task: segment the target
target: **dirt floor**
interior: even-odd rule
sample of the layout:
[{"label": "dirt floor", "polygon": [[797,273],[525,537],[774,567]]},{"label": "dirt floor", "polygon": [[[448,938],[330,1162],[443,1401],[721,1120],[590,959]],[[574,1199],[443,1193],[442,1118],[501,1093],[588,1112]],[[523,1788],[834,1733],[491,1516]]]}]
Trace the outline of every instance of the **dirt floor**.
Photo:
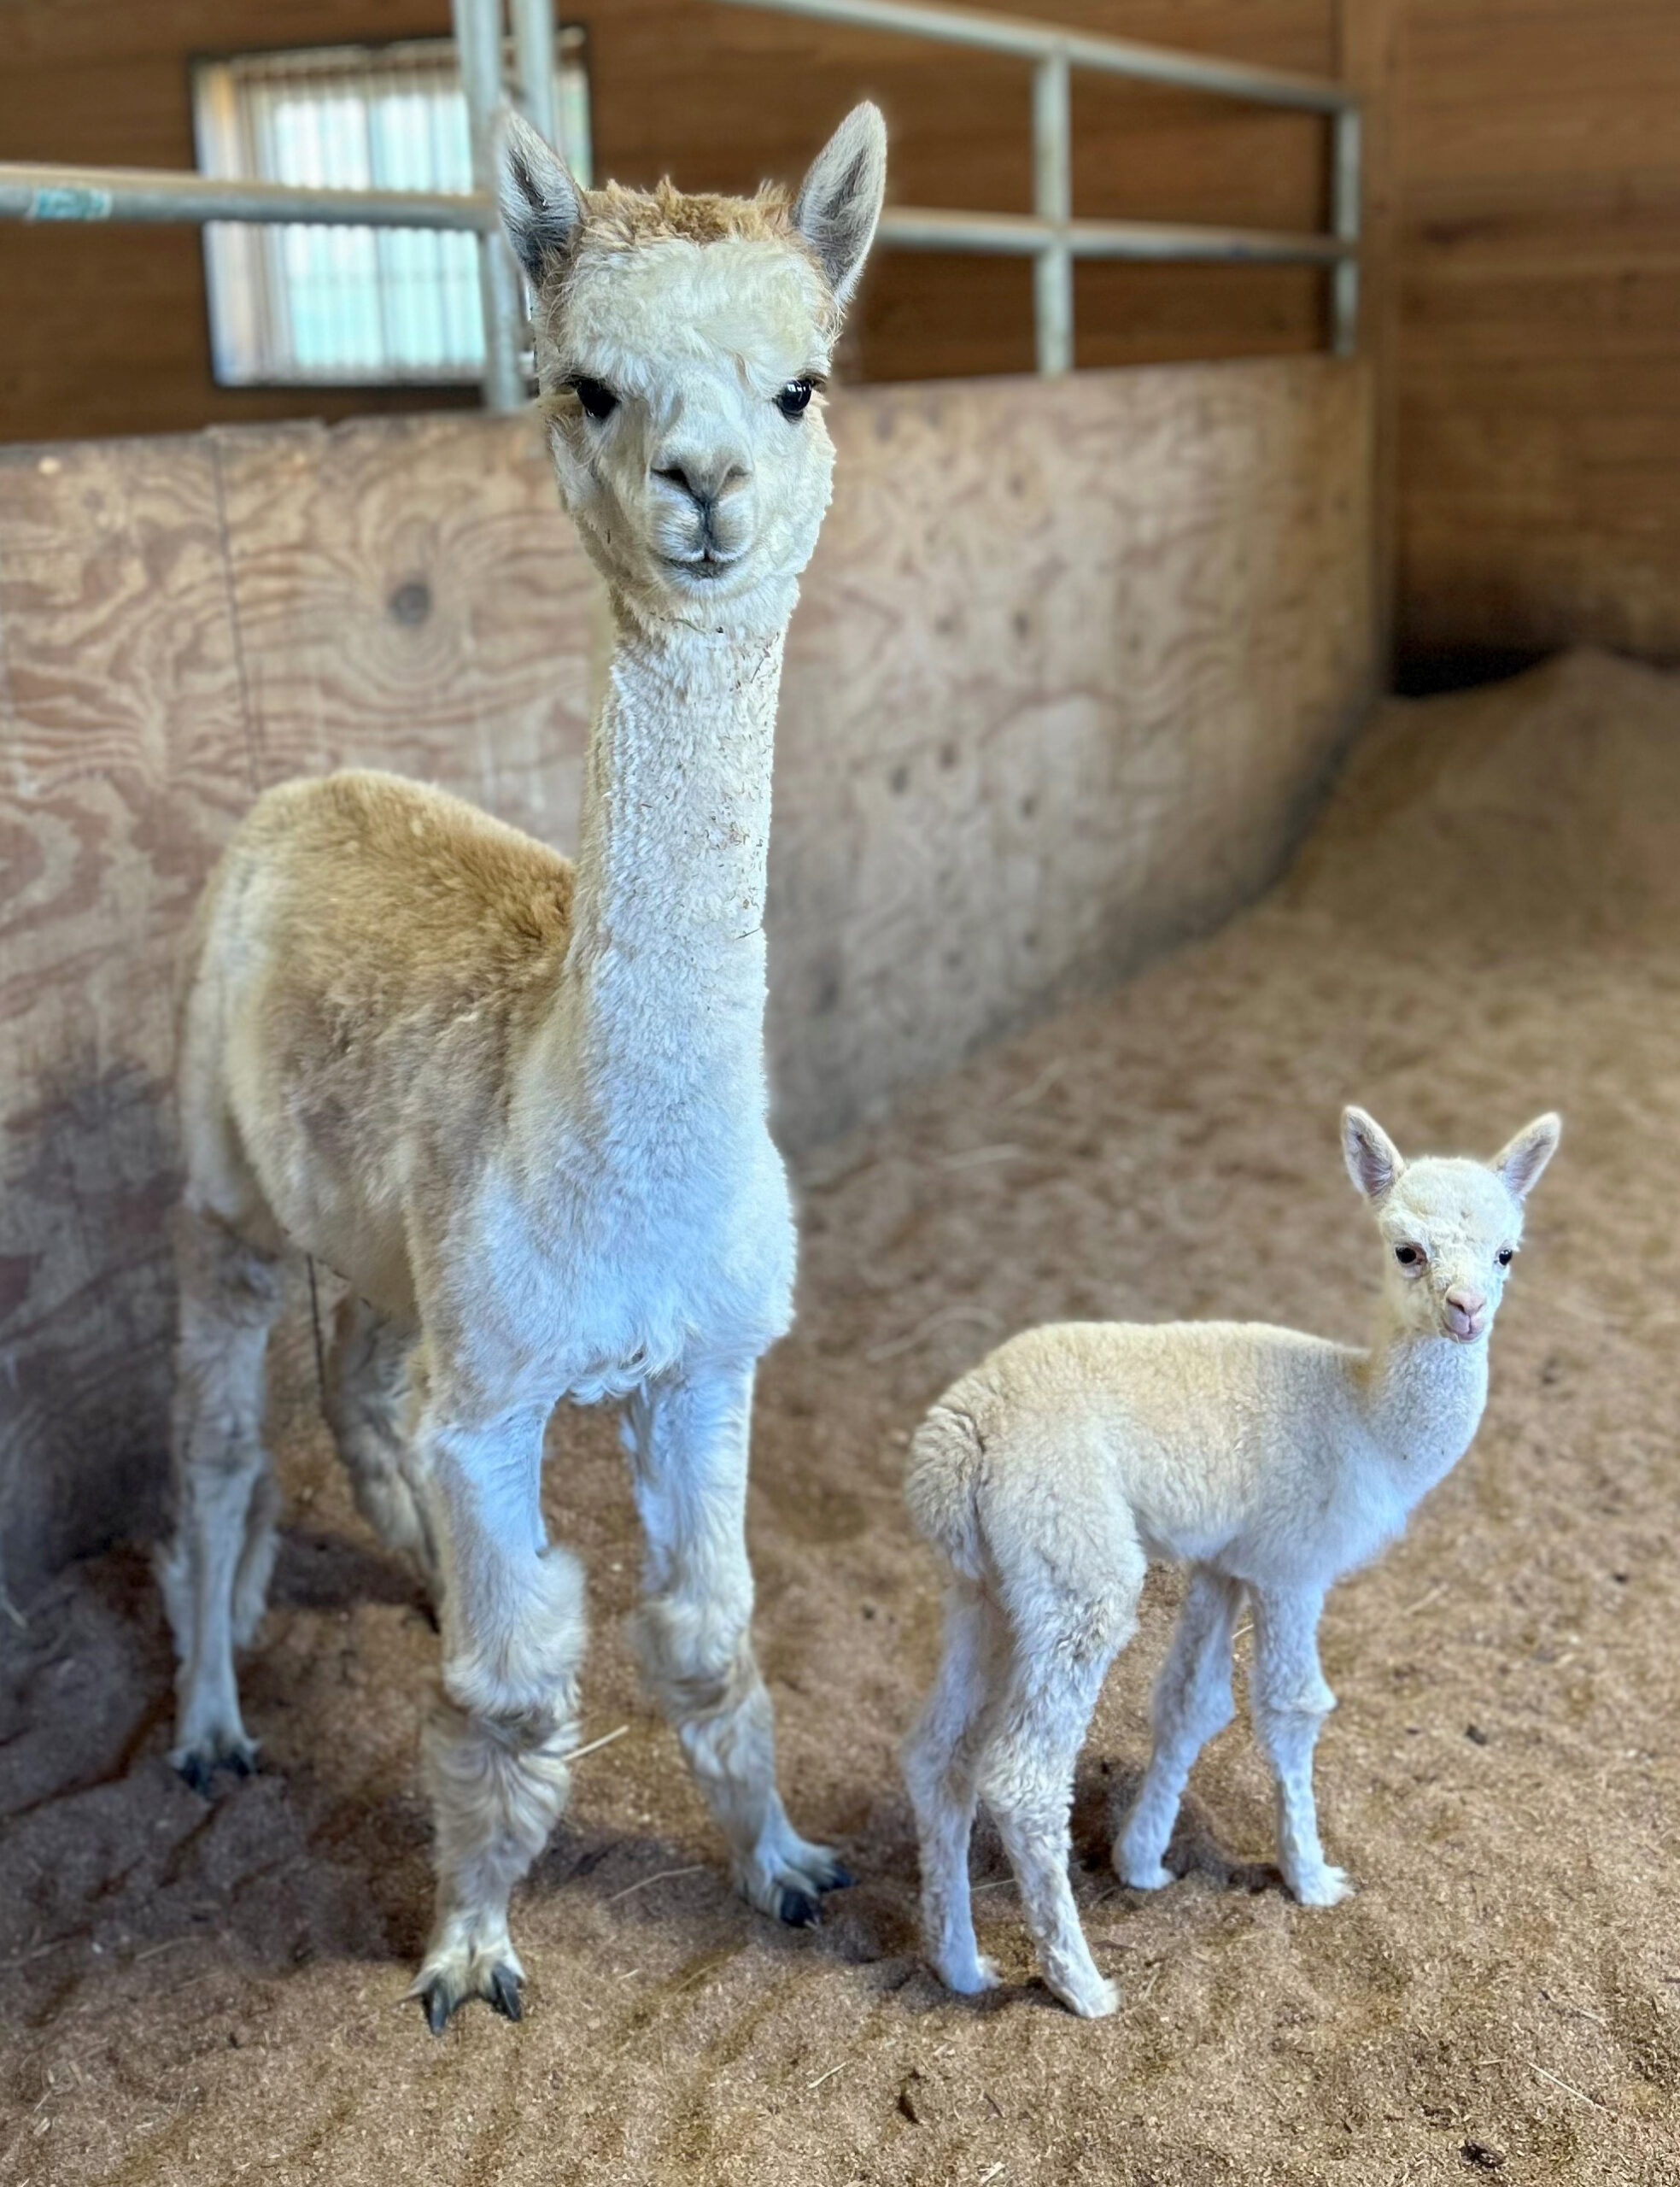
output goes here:
[{"label": "dirt floor", "polygon": [[[65,1574],[6,1642],[0,1697],[0,2175],[20,2181],[646,2182],[1350,2183],[1453,2180],[1671,2182],[1680,2177],[1680,1914],[1676,1418],[1680,1418],[1680,679],[1579,655],[1493,690],[1387,710],[1289,880],[1253,913],[1114,994],[998,1049],[805,1165],[801,1316],[761,1380],[752,1516],[761,1650],[779,1703],[783,1781],[801,1826],[841,1844],[861,1879],[809,1933],[781,1932],[735,1900],[669,1734],[643,1710],[620,1629],[638,1563],[633,1516],[611,1422],[566,1413],[554,1427],[550,1522],[588,1561],[596,1627],[586,1735],[627,1732],[580,1763],[572,1812],[515,1908],[529,2015],[517,2028],[475,2007],[436,2041],[402,1996],[427,1916],[426,1826],[413,1757],[435,1642],[407,1583],[355,1522],[317,1422],[301,1316],[282,1358],[277,1429],[292,1511],[267,1624],[243,1677],[264,1773],[197,1798],[165,1762],[171,1667],[160,1606],[137,1551]],[[1385,1561],[1332,1598],[1323,1652],[1341,1703],[1319,1751],[1324,1835],[1362,1889],[1330,1913],[1294,1906],[1269,1864],[1270,1797],[1246,1724],[1228,1730],[1198,1767],[1173,1857],[1184,1879],[1150,1899],[1116,1885],[1107,1848],[1145,1752],[1147,1696],[1179,1582],[1152,1579],[1144,1630],[1113,1674],[1080,1770],[1074,1824],[1079,1900],[1099,1962],[1125,1986],[1117,2019],[1079,2024],[1039,1986],[994,1837],[977,1844],[980,1938],[1010,1980],[983,2002],[947,1997],[916,1956],[913,1839],[894,1752],[934,1664],[938,1603],[897,1495],[904,1438],[926,1401],[1002,1332],[1046,1317],[1257,1315],[1357,1339],[1378,1275],[1372,1233],[1340,1168],[1336,1112],[1349,1097],[1371,1106],[1408,1148],[1490,1150],[1548,1105],[1568,1123],[1494,1343],[1493,1397],[1478,1445]]]}]

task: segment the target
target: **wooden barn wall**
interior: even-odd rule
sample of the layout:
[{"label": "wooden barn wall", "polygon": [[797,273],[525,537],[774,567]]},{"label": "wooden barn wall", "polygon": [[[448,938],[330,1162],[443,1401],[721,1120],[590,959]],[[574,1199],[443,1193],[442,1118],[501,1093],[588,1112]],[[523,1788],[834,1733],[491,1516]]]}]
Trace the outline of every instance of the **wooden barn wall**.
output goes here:
[{"label": "wooden barn wall", "polygon": [[1447,656],[1465,666],[1589,640],[1661,660],[1680,658],[1680,6],[1656,0],[1406,0],[1401,117],[1399,600],[1401,649],[1416,669]]},{"label": "wooden barn wall", "polygon": [[[1029,71],[1026,63],[767,15],[711,0],[578,0],[590,45],[597,172],[644,184],[668,170],[688,188],[751,189],[764,175],[794,180],[848,105],[867,92],[882,100],[893,134],[890,189],[899,202],[1030,210]],[[190,229],[29,229],[0,222],[0,437],[18,440],[188,430],[215,423],[439,406],[439,396],[216,389],[209,375],[200,237]],[[8,0],[0,84],[0,156],[179,167],[194,164],[187,62],[191,52],[446,32],[448,0]],[[1075,77],[1076,210],[1084,214],[1311,227],[1325,214],[1326,130],[1320,120],[1080,76]],[[1308,350],[1322,339],[1325,280],[1311,269],[1092,267],[1079,272],[1080,361],[1090,365]],[[870,273],[844,362],[850,376],[877,381],[1031,369],[1031,271],[1026,262],[884,252]],[[1337,0],[1010,0],[1010,10],[1301,71],[1335,72]]]},{"label": "wooden barn wall", "polygon": [[[772,1068],[784,1140],[808,1144],[911,1082],[1231,910],[1275,872],[1316,783],[1372,692],[1371,378],[1364,367],[1303,360],[1087,375],[1050,388],[1018,381],[856,391],[834,403],[840,485],[790,641],[780,731],[770,895]],[[147,1518],[161,1479],[170,1282],[172,968],[182,923],[219,847],[262,785],[352,761],[429,776],[564,847],[572,841],[601,621],[596,592],[526,421],[432,417],[10,450],[0,458],[0,1574],[19,1594],[54,1559]]]}]

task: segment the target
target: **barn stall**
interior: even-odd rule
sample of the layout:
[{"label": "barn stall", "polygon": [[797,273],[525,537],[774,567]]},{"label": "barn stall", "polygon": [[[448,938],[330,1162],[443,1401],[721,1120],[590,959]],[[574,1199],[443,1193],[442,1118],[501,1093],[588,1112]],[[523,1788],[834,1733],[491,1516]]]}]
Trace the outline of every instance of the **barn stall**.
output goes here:
[{"label": "barn stall", "polygon": [[[532,2014],[517,2032],[476,2014],[431,2047],[401,1996],[424,1930],[427,1835],[413,1749],[436,1648],[419,1601],[353,1516],[319,1418],[307,1288],[300,1275],[276,1357],[272,1430],[291,1511],[268,1621],[243,1673],[265,1771],[203,1804],[168,1773],[169,1648],[143,1552],[160,1512],[168,1380],[173,958],[198,884],[258,789],[349,762],[424,776],[566,847],[603,653],[601,608],[528,420],[463,414],[216,426],[173,438],[35,442],[0,454],[0,748],[10,847],[4,1061],[8,1403],[0,1463],[6,1697],[0,1955],[9,1993],[9,2155],[26,2178],[475,2175],[611,2178],[1268,2178],[1456,2176],[1466,2164],[1662,2178],[1676,2063],[1661,1704],[1669,1668],[1667,1245],[1648,1166],[1672,1129],[1676,686],[1659,668],[1583,651],[1483,692],[1384,706],[1395,554],[1430,545],[1395,480],[1382,222],[1371,223],[1363,353],[852,387],[834,400],[838,493],[793,629],[781,712],[771,877],[771,1077],[803,1203],[801,1319],[760,1382],[752,1517],[760,1645],[780,1707],[784,1780],[860,1873],[813,1938],[770,1934],[735,1901],[668,1734],[645,1709],[618,1626],[634,1599],[637,1536],[611,1421],[564,1410],[552,1429],[547,1518],[591,1569],[590,1756],[565,1822],[524,1895]],[[1180,1589],[1158,1574],[1081,1764],[1074,1832],[1080,1915],[1127,2003],[1094,2042],[1037,1990],[1000,1851],[981,1838],[980,1929],[1010,1985],[980,2008],[945,1998],[916,1953],[912,1835],[895,1756],[934,1659],[936,1591],[898,1501],[907,1431],[949,1375],[1011,1327],[1055,1316],[1261,1314],[1357,1339],[1371,1284],[1332,1137],[1343,1099],[1367,1100],[1407,1141],[1494,1144],[1546,1102],[1568,1117],[1478,1450],[1386,1564],[1334,1598],[1325,1655],[1343,1702],[1320,1762],[1326,1831],[1366,1888],[1333,1916],[1291,1907],[1268,1865],[1265,1780],[1246,1732],[1227,1734],[1197,1773],[1162,1898],[1117,1888],[1106,1850],[1147,1747],[1147,1688]],[[1554,556],[1547,610],[1567,636],[1627,637],[1578,615]]]}]

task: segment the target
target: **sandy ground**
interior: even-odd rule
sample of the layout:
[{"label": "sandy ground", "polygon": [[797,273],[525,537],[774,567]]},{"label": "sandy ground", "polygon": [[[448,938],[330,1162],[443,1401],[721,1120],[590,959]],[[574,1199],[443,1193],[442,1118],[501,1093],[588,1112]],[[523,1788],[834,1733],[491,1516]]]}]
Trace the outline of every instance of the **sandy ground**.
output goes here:
[{"label": "sandy ground", "polygon": [[[620,1630],[637,1566],[633,1517],[611,1422],[566,1413],[554,1427],[550,1521],[588,1558],[597,1634],[588,1683],[589,1734],[629,1731],[580,1764],[572,1812],[516,1907],[530,1981],[522,2026],[472,2008],[437,2041],[401,1997],[427,1914],[426,1831],[413,1750],[435,1643],[405,1580],[360,1529],[315,1422],[301,1318],[281,1358],[276,1432],[293,1506],[269,1620],[243,1677],[265,1773],[196,1798],[167,1768],[169,1651],[140,1554],[120,1551],[65,1574],[7,1640],[0,1702],[0,2176],[26,2181],[595,2182],[1220,2182],[1671,2181],[1680,2175],[1680,1874],[1675,1867],[1680,1579],[1674,1544],[1680,1094],[1680,681],[1580,656],[1488,692],[1388,710],[1287,882],[1252,914],[1111,996],[998,1049],[805,1165],[801,1318],[762,1377],[752,1513],[762,1651],[780,1708],[783,1780],[802,1827],[842,1844],[862,1879],[811,1933],[782,1932],[735,1901],[668,1733],[642,1709]],[[1080,1774],[1074,1824],[1079,1901],[1099,1961],[1126,1989],[1116,2020],[1078,2024],[1039,1985],[994,1838],[976,1845],[980,1934],[1010,1983],[978,2003],[946,1997],[916,1955],[912,1835],[894,1755],[934,1659],[936,1593],[897,1500],[904,1436],[927,1399],[1004,1329],[1066,1315],[1264,1315],[1356,1339],[1377,1279],[1371,1234],[1339,1168],[1334,1122],[1344,1098],[1365,1101],[1409,1147],[1490,1149],[1548,1104],[1569,1123],[1495,1341],[1493,1400],[1478,1446],[1384,1563],[1332,1598],[1323,1650],[1341,1704],[1320,1750],[1324,1832],[1362,1889],[1332,1913],[1295,1907],[1269,1864],[1269,1796],[1246,1724],[1227,1731],[1198,1767],[1173,1857],[1183,1880],[1149,1900],[1116,1885],[1106,1850],[1146,1750],[1146,1698],[1179,1582],[1152,1579],[1144,1630],[1113,1674]]]}]

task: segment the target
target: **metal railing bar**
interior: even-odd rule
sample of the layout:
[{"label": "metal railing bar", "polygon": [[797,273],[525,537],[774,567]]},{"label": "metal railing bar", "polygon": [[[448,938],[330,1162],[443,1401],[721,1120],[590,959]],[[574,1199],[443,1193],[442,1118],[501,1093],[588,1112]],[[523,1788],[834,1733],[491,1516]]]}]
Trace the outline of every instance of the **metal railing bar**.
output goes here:
[{"label": "metal railing bar", "polygon": [[737,0],[737,4],[999,52],[1036,60],[1059,56],[1073,65],[1163,85],[1279,106],[1334,114],[1357,105],[1357,94],[1332,80],[1220,60],[1142,43],[1092,36],[1026,19],[929,4],[924,0]]},{"label": "metal railing bar", "polygon": [[510,0],[509,10],[513,37],[518,103],[524,114],[548,144],[559,145],[554,88],[556,31],[554,0]]},{"label": "metal railing bar", "polygon": [[[495,119],[504,99],[502,12],[500,0],[453,0],[453,22],[460,74],[467,111],[475,194],[488,196],[493,192]],[[512,411],[524,403],[526,390],[518,353],[524,314],[518,275],[509,247],[497,226],[479,232],[478,256],[485,357],[483,390],[486,407],[494,411]]]},{"label": "metal railing bar", "polygon": [[1074,300],[1073,263],[1066,233],[1072,214],[1072,174],[1070,77],[1066,56],[1054,53],[1038,62],[1033,68],[1033,126],[1035,215],[1049,233],[1035,260],[1034,281],[1036,362],[1039,373],[1056,377],[1074,368]]},{"label": "metal railing bar", "polygon": [[496,209],[488,195],[314,187],[212,178],[193,173],[38,163],[0,162],[0,216],[30,221],[120,221],[195,224],[216,220],[347,225],[490,232],[498,225]]},{"label": "metal railing bar", "polygon": [[[30,220],[191,224],[219,220],[419,227],[489,233],[498,224],[495,204],[483,195],[341,190],[221,180],[191,173],[0,162],[0,215]],[[1339,263],[1357,249],[1356,242],[1325,236],[1162,224],[1073,220],[1062,229],[1033,216],[888,207],[881,218],[880,239],[899,247],[1036,255],[1065,232],[1068,250],[1076,257]]]},{"label": "metal railing bar", "polygon": [[1338,114],[1332,126],[1332,232],[1345,250],[1333,276],[1331,308],[1332,354],[1349,357],[1357,350],[1361,273],[1359,253],[1361,220],[1362,121],[1359,109],[1349,108]]},{"label": "metal railing bar", "polygon": [[877,236],[882,243],[908,249],[1039,255],[1052,244],[1062,243],[1074,258],[1167,262],[1294,263],[1340,267],[1357,246],[1332,236],[1143,222],[1072,221],[1061,227],[1030,216],[888,207],[882,214]]}]

